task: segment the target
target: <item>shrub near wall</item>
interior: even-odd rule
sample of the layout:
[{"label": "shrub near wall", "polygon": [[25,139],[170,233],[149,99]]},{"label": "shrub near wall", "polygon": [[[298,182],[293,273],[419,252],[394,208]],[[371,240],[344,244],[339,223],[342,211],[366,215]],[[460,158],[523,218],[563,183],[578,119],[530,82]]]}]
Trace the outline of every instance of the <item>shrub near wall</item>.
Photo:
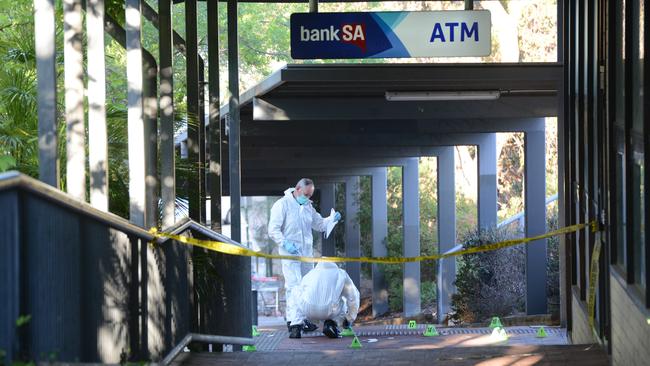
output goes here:
[{"label": "shrub near wall", "polygon": [[[457,281],[456,279],[457,292],[452,298],[453,320],[467,323],[484,321],[493,316],[506,316],[525,311],[525,295],[526,291],[525,272],[526,259],[525,254],[525,244],[495,251],[461,256],[458,260]],[[546,259],[548,312],[555,318],[559,318],[559,238],[558,236],[547,239],[547,255]],[[472,232],[466,235],[463,242],[466,248],[497,242],[523,236],[523,233],[503,228],[480,232]],[[558,230],[557,207],[552,207],[548,210],[547,219],[547,231]]]},{"label": "shrub near wall", "polygon": [[[457,278],[455,284],[458,292],[452,296],[452,308],[454,312],[452,320],[465,323],[482,322],[493,316],[504,316],[523,311],[525,306],[525,246],[515,246],[494,251],[463,255],[458,258]],[[513,234],[504,229],[491,229],[493,230],[476,231],[466,234],[463,241],[465,249],[502,241],[512,238]]]}]

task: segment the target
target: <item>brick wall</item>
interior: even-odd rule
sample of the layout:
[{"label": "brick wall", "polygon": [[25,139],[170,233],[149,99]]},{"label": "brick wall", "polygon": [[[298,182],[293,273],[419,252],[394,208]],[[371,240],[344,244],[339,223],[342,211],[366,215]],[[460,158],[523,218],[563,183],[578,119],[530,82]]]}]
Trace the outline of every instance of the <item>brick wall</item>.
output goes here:
[{"label": "brick wall", "polygon": [[570,333],[570,339],[573,344],[588,344],[595,343],[592,332],[589,327],[588,320],[588,313],[586,307],[586,303],[579,300],[579,295],[573,292],[571,297],[572,305],[572,329]]},{"label": "brick wall", "polygon": [[647,323],[650,318],[650,313],[643,304],[641,297],[634,294],[634,290],[629,288],[624,279],[619,276],[613,268],[610,275],[611,297],[611,310],[612,364],[629,366],[638,365],[650,365],[650,325]]}]

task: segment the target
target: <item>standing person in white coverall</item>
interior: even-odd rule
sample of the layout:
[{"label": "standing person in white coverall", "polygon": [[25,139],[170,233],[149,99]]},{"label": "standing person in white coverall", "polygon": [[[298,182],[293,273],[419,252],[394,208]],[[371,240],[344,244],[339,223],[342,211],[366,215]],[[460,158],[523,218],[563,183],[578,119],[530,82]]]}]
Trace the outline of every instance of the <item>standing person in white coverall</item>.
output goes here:
[{"label": "standing person in white coverall", "polygon": [[311,271],[302,278],[300,286],[293,291],[294,301],[296,307],[295,318],[291,318],[290,338],[301,338],[301,329],[299,325],[305,319],[324,320],[323,333],[330,338],[339,338],[339,326],[347,328],[353,323],[357,316],[360,300],[359,292],[348,274],[334,263],[326,262],[321,262]]},{"label": "standing person in white coverall", "polygon": [[[310,199],[315,189],[313,181],[307,178],[302,178],[295,187],[285,190],[284,197],[275,202],[271,210],[268,232],[270,238],[279,245],[279,254],[286,255],[313,257],[313,240],[312,229],[319,232],[325,232],[327,227],[327,220],[340,221],[341,213],[336,212],[332,218],[324,219],[313,207]],[[295,318],[295,306],[292,299],[292,292],[302,279],[303,268],[307,271],[313,268],[313,264],[290,260],[282,260],[282,269],[285,281],[286,297],[286,317],[288,329],[292,318]],[[301,322],[304,331],[315,331],[318,327],[309,321]]]}]

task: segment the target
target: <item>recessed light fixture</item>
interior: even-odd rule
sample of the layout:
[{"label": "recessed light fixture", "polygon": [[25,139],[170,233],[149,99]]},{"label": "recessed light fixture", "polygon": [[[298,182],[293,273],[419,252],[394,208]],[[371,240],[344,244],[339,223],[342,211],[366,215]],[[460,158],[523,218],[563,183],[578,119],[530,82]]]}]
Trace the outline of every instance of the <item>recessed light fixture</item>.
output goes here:
[{"label": "recessed light fixture", "polygon": [[386,101],[444,101],[467,100],[497,100],[500,96],[500,91],[407,91],[400,92],[398,91],[386,91],[385,95]]}]

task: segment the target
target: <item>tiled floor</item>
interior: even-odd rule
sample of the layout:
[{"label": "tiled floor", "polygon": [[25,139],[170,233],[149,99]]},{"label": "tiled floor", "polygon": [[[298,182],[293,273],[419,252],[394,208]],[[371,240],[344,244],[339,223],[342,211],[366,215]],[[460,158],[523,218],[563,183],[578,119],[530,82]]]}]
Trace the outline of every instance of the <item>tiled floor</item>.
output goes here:
[{"label": "tiled floor", "polygon": [[490,328],[438,328],[439,337],[422,337],[425,326],[420,324],[416,329],[410,329],[405,325],[355,327],[355,331],[362,345],[362,349],[349,349],[353,338],[328,339],[319,332],[306,334],[300,339],[289,339],[285,325],[259,325],[261,336],[255,337],[257,352],[183,354],[175,360],[175,365],[301,365],[305,364],[322,365],[378,365],[382,364],[399,365],[439,364],[462,365],[608,365],[607,356],[598,345],[568,345],[565,329],[546,326],[547,338],[536,338],[537,327],[506,327],[509,338],[505,340],[492,337]]}]

